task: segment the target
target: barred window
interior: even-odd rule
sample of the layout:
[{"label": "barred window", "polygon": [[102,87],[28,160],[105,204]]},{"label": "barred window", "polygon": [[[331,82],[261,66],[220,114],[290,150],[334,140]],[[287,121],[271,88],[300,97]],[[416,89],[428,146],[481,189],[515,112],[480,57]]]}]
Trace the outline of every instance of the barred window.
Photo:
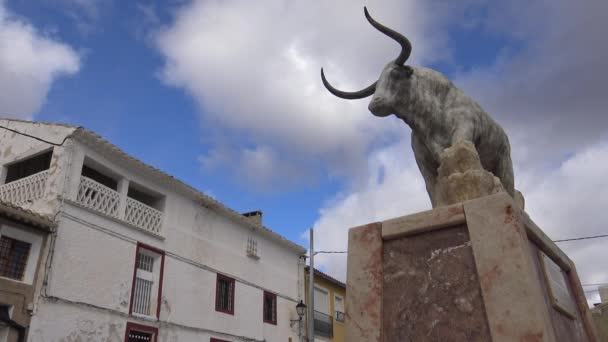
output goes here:
[{"label": "barred window", "polygon": [[263,315],[263,319],[265,323],[275,324],[276,326],[277,322],[276,308],[277,306],[277,299],[276,294],[264,291]]},{"label": "barred window", "polygon": [[31,244],[26,242],[11,238],[3,235],[0,239],[0,276],[22,281],[23,279],[31,246]]},{"label": "barred window", "polygon": [[230,314],[234,314],[234,297],[235,281],[231,278],[217,273],[216,294],[216,311],[222,312]]},{"label": "barred window", "polygon": [[161,279],[164,257],[164,252],[142,244],[138,244],[136,252],[133,289],[131,300],[130,313],[149,316],[158,316],[160,307],[159,300],[161,297]]}]

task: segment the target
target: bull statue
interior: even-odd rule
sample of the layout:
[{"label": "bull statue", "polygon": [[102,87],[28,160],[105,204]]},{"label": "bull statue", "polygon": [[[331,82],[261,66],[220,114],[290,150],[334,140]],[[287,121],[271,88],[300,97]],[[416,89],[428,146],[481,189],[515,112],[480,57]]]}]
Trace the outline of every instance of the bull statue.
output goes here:
[{"label": "bull statue", "polygon": [[384,117],[394,114],[408,125],[412,129],[411,142],[416,161],[425,182],[433,207],[437,206],[436,189],[438,178],[438,169],[441,165],[443,155],[445,151],[459,143],[472,144],[476,150],[482,167],[499,179],[502,186],[510,195],[514,196],[514,178],[509,143],[506,133],[479,105],[459,89],[441,73],[427,68],[404,65],[411,53],[411,43],[405,36],[381,24],[372,18],[365,7],[364,14],[370,24],[384,34],[393,39],[401,45],[401,51],[397,58],[385,66],[378,80],[363,90],[352,92],[341,91],[335,88],[328,82],[322,68],[321,75],[324,86],[335,96],[351,100],[372,96],[368,108],[375,116]]}]

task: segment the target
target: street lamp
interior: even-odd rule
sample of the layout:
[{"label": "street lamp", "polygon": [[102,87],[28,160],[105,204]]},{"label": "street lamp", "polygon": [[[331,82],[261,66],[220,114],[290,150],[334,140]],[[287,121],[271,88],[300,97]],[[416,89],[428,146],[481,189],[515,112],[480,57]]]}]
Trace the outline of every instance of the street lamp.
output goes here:
[{"label": "street lamp", "polygon": [[299,320],[303,320],[302,319],[305,314],[306,309],[306,305],[302,302],[304,301],[302,299],[296,306],[296,310],[299,317]]},{"label": "street lamp", "polygon": [[305,316],[307,306],[303,303],[302,299],[296,306],[296,311],[299,318],[294,320],[290,320],[291,323],[298,322],[298,337],[301,341],[301,324],[304,314]]}]

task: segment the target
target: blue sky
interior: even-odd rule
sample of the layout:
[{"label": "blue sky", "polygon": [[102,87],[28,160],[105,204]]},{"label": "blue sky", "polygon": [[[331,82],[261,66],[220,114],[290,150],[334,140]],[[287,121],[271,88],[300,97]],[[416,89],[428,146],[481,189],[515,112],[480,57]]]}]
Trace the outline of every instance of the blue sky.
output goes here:
[{"label": "blue sky", "polygon": [[[203,136],[208,129],[199,119],[204,112],[185,91],[164,84],[158,75],[165,61],[153,45],[149,35],[157,27],[171,25],[175,18],[172,14],[179,6],[175,1],[159,2],[101,2],[95,5],[94,14],[89,14],[75,2],[50,1],[9,1],[6,6],[15,14],[21,16],[42,32],[51,32],[53,38],[69,45],[81,53],[81,69],[77,74],[56,80],[47,96],[46,103],[35,115],[36,120],[63,122],[84,126],[95,131],[133,155],[176,176],[203,191],[209,192],[220,200],[239,211],[261,209],[266,212],[265,221],[270,227],[300,243],[300,230],[312,226],[318,215],[318,209],[343,186],[341,179],[320,176],[312,184],[289,186],[278,191],[253,187],[234,179],[221,170],[205,172],[196,159],[208,147]],[[449,33],[454,60],[437,62],[431,65],[449,75],[458,69],[467,70],[476,66],[491,64],[508,43],[504,36],[455,26]],[[151,24],[142,11],[143,6],[153,10],[158,21]],[[319,173],[323,174],[323,165],[319,165]]]},{"label": "blue sky", "polygon": [[[264,210],[264,224],[303,246],[305,228],[315,226],[323,249],[344,250],[347,227],[431,208],[409,147],[409,128],[394,119],[374,119],[367,110],[367,100],[347,102],[329,95],[322,87],[318,72],[323,65],[331,82],[345,89],[361,88],[376,79],[383,65],[395,56],[399,49],[369,26],[363,18],[363,2],[349,1],[295,3],[278,0],[256,2],[226,1],[0,0],[0,32],[12,29],[26,32],[37,52],[25,57],[49,61],[44,69],[12,75],[13,70],[22,70],[18,60],[3,61],[1,54],[19,50],[9,43],[0,47],[0,89],[12,99],[0,105],[0,116],[82,125],[102,135],[132,155],[175,176],[239,211]],[[454,2],[413,0],[365,2],[373,16],[407,35],[413,42],[412,64],[435,68],[451,78],[499,121],[511,137],[517,187],[526,195],[529,213],[554,239],[608,232],[602,225],[606,217],[601,208],[608,200],[598,193],[608,185],[602,174],[608,165],[600,162],[607,151],[604,87],[602,81],[608,71],[608,50],[599,43],[607,27],[599,13],[606,13],[606,3],[597,0],[584,7],[564,1],[543,1],[532,4],[518,0],[505,4],[482,0]],[[583,283],[608,282],[608,274],[590,261],[603,249],[599,241],[563,247],[579,265]],[[343,255],[320,257],[320,265],[341,277],[344,271]],[[15,79],[33,91],[14,91]],[[573,229],[580,216],[586,217],[587,226]]]}]

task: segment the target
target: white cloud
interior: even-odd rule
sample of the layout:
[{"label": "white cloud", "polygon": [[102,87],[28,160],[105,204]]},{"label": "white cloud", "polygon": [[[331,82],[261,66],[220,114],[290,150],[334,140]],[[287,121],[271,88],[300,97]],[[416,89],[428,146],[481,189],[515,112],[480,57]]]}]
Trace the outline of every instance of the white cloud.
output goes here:
[{"label": "white cloud", "polygon": [[[282,145],[276,153],[304,156],[331,164],[330,172],[345,173],[364,164],[370,144],[387,136],[401,135],[404,129],[385,120],[374,120],[367,110],[367,100],[351,102],[336,99],[323,88],[319,73],[321,66],[325,66],[328,76],[338,86],[348,89],[363,88],[376,79],[385,63],[398,55],[398,45],[372,28],[363,17],[363,1],[299,2],[280,0],[267,0],[262,2],[232,1],[194,1],[179,9],[174,22],[158,34],[157,44],[166,61],[161,78],[169,84],[183,88],[197,100],[203,110],[205,123],[221,130],[232,130],[254,145]],[[449,13],[447,9],[427,2],[394,0],[389,3],[373,1],[367,5],[378,19],[407,34],[414,44],[413,61],[427,62],[447,57],[440,21]],[[281,156],[280,160],[287,163],[293,159]]]},{"label": "white cloud", "polygon": [[[314,223],[315,235],[315,250],[334,251],[347,251],[348,233],[349,228],[369,223],[376,222],[403,215],[430,209],[431,205],[426,193],[425,186],[412,154],[408,138],[391,146],[377,150],[371,154],[368,164],[368,176],[366,180],[347,193],[337,195],[335,199],[325,205],[320,211],[320,218]],[[319,254],[315,259],[315,263],[323,267],[331,274],[339,279],[345,280],[346,264],[346,254]]]},{"label": "white cloud", "polygon": [[68,45],[57,41],[40,33],[30,24],[22,19],[17,19],[4,7],[4,3],[0,0],[0,116],[23,118],[31,118],[34,113],[38,111],[45,101],[48,92],[52,84],[59,76],[74,74],[79,70],[80,62],[78,54]]}]

